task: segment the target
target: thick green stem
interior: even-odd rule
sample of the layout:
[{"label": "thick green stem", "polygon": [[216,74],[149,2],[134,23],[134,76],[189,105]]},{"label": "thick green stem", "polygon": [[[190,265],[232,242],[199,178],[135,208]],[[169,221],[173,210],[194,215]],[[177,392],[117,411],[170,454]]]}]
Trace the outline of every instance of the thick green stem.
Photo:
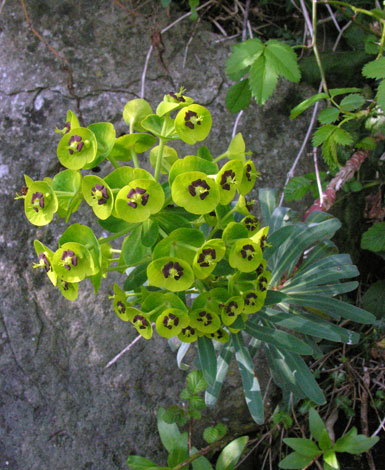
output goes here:
[{"label": "thick green stem", "polygon": [[155,181],[157,181],[158,183],[159,179],[160,171],[162,163],[163,151],[164,151],[165,139],[161,138],[160,139],[159,144],[158,153],[156,161],[155,171],[154,175]]},{"label": "thick green stem", "polygon": [[312,16],[313,38],[313,49],[314,53],[321,76],[322,88],[323,86],[324,92],[328,95],[330,94],[329,93],[322,64],[320,57],[320,56],[317,45],[317,0],[312,0]]},{"label": "thick green stem", "polygon": [[116,160],[115,158],[110,155],[107,158],[114,167],[115,168],[120,168],[120,166]]},{"label": "thick green stem", "polygon": [[135,228],[137,224],[130,224],[129,228],[127,228],[121,231],[107,237],[103,238],[99,240],[99,244],[101,245],[105,243],[109,243],[109,242],[126,234],[131,231]]},{"label": "thick green stem", "polygon": [[360,8],[358,8],[348,3],[340,1],[334,0],[323,0],[321,3],[339,6],[344,7],[351,9],[354,13],[355,14],[361,13],[365,15],[370,16],[378,20],[378,18],[375,13],[372,13],[371,11]]},{"label": "thick green stem", "polygon": [[[130,155],[134,164],[135,169],[136,168],[140,168],[140,167],[137,155],[133,147],[129,149]],[[134,119],[131,119],[130,122],[129,130],[130,134],[134,133]]]},{"label": "thick green stem", "polygon": [[382,31],[381,37],[378,54],[377,53],[377,58],[378,60],[381,56],[382,58],[384,48],[385,40],[385,21],[381,21]]}]

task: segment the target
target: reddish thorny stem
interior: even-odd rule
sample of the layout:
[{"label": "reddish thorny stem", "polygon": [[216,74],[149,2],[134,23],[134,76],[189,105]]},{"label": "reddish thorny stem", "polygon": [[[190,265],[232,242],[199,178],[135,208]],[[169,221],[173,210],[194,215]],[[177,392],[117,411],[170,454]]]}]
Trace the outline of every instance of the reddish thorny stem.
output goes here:
[{"label": "reddish thorny stem", "polygon": [[[346,164],[336,175],[327,186],[323,194],[323,200],[322,205],[320,199],[317,199],[305,213],[303,220],[306,220],[309,215],[316,210],[327,211],[332,207],[336,200],[336,196],[337,192],[347,181],[351,179],[360,168],[365,159],[371,154],[371,150],[357,150],[352,156],[346,163]],[[375,138],[376,145],[385,138],[382,134],[377,134]]]}]

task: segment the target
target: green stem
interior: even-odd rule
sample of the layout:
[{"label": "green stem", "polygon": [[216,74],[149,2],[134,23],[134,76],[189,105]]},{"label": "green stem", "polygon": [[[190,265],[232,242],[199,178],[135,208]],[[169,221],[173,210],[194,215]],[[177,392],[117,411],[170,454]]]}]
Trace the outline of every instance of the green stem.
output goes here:
[{"label": "green stem", "polygon": [[120,270],[129,268],[130,267],[132,266],[125,264],[127,265],[121,265],[114,267],[110,267],[105,270],[105,272],[111,272]]},{"label": "green stem", "polygon": [[59,196],[63,198],[68,198],[73,197],[73,196],[78,193],[73,192],[61,191],[55,190],[56,197],[57,196]]},{"label": "green stem", "polygon": [[114,167],[115,169],[120,168],[120,166],[116,160],[115,158],[110,155],[107,158]]},{"label": "green stem", "polygon": [[111,248],[110,252],[112,253],[121,254],[121,251],[123,250],[115,249]]},{"label": "green stem", "polygon": [[126,234],[131,231],[135,228],[137,224],[130,224],[130,227],[123,230],[107,237],[103,238],[99,240],[99,245],[101,245],[105,243],[109,243],[109,242]]},{"label": "green stem", "polygon": [[72,213],[72,210],[78,201],[83,199],[83,196],[79,193],[81,192],[76,192],[78,193],[74,193],[72,198],[69,203],[65,220],[66,225],[67,224]]},{"label": "green stem", "polygon": [[[163,153],[164,149],[165,141],[166,143],[165,139],[161,138],[159,138],[159,142],[158,153],[156,161],[155,171],[154,175],[155,181],[159,182],[160,169],[161,169]],[[163,132],[163,128],[162,129],[162,134]],[[162,126],[165,127],[164,125]]]},{"label": "green stem", "polygon": [[381,21],[382,31],[381,37],[378,54],[377,53],[377,58],[378,60],[381,56],[382,58],[384,48],[385,40],[385,22],[383,21]]},{"label": "green stem", "polygon": [[378,20],[377,16],[373,13],[371,11],[360,8],[355,7],[348,3],[340,1],[332,0],[324,0],[320,3],[342,6],[343,7],[350,8],[354,13],[355,14],[361,13],[365,15],[370,16]]},{"label": "green stem", "polygon": [[132,146],[129,150],[130,155],[134,164],[135,169],[136,168],[140,168],[140,167],[137,155],[133,147]]},{"label": "green stem", "polygon": [[214,159],[213,162],[216,163],[225,158],[228,156],[227,153],[228,152],[225,152]]},{"label": "green stem", "polygon": [[317,0],[312,0],[312,15],[313,37],[313,49],[314,53],[321,76],[322,87],[323,87],[325,93],[329,96],[329,93],[322,64],[320,56],[317,45]]}]

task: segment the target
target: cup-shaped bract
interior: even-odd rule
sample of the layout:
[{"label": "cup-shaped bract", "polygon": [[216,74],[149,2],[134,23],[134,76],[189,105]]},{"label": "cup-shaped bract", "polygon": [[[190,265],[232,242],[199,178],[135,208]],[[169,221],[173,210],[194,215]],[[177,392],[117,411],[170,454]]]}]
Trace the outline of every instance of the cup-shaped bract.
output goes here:
[{"label": "cup-shaped bract", "polygon": [[163,190],[160,184],[150,179],[135,179],[121,189],[116,197],[115,209],[118,217],[128,222],[137,223],[142,222],[161,210],[164,203],[165,198]]},{"label": "cup-shaped bract", "polygon": [[51,282],[55,287],[57,284],[57,275],[52,266],[52,261],[54,253],[47,247],[38,240],[34,240],[34,246],[35,250],[38,257],[38,263],[34,263],[33,268],[43,268]]},{"label": "cup-shaped bract", "polygon": [[228,326],[232,325],[239,315],[242,313],[244,305],[244,299],[240,296],[233,296],[228,299],[225,303],[221,305],[221,318],[224,325]]},{"label": "cup-shaped bract", "polygon": [[93,274],[93,270],[94,262],[88,249],[84,246],[76,242],[66,242],[54,254],[52,263],[54,269],[57,273],[58,277],[68,282],[80,282],[88,276]]},{"label": "cup-shaped bract", "polygon": [[130,320],[130,307],[127,301],[127,297],[124,291],[115,283],[113,286],[114,293],[113,302],[113,307],[115,312],[120,319],[126,322]]},{"label": "cup-shaped bract", "polygon": [[181,227],[172,231],[169,236],[166,237],[156,245],[152,253],[153,259],[169,256],[174,256],[185,260],[190,264],[192,263],[198,248],[200,248],[205,240],[204,235],[199,229]]},{"label": "cup-shaped bract", "polygon": [[217,206],[220,199],[218,186],[215,181],[202,172],[196,171],[191,171],[178,175],[173,182],[171,188],[172,198],[175,204],[185,208],[190,213],[199,215],[208,213],[214,210]]},{"label": "cup-shaped bract", "polygon": [[152,325],[148,315],[141,311],[137,309],[130,307],[129,312],[130,320],[136,329],[138,333],[146,339],[150,339],[152,337],[153,331]]},{"label": "cup-shaped bract", "polygon": [[59,129],[57,128],[55,129],[55,133],[60,133],[64,134],[69,133],[71,129],[80,127],[80,124],[78,119],[76,115],[70,110],[68,110],[66,118],[66,121],[63,129]]},{"label": "cup-shaped bract", "polygon": [[251,237],[258,232],[260,225],[260,224],[259,220],[255,217],[251,215],[249,215],[242,219],[240,223],[246,228],[248,232],[248,236]]},{"label": "cup-shaped bract", "polygon": [[228,332],[222,328],[219,328],[218,330],[214,332],[207,335],[210,338],[221,343],[225,343],[228,342],[230,337]]},{"label": "cup-shaped bract", "polygon": [[159,335],[166,338],[171,338],[178,335],[189,323],[189,317],[187,311],[176,308],[168,308],[161,313],[158,317],[156,321],[156,329]]},{"label": "cup-shaped bract", "polygon": [[140,98],[128,101],[124,107],[123,114],[123,118],[127,125],[131,127],[140,132],[144,132],[145,130],[141,125],[141,121],[146,118],[146,116],[152,114],[152,109],[150,105],[146,100]]},{"label": "cup-shaped bract", "polygon": [[58,199],[52,187],[52,185],[45,181],[37,181],[31,183],[28,187],[28,191],[24,200],[24,207],[26,216],[31,223],[37,226],[41,226],[49,224],[52,220],[54,215],[58,209]]},{"label": "cup-shaped bract", "polygon": [[192,145],[199,141],[203,141],[208,135],[211,129],[212,123],[211,113],[203,106],[197,104],[193,104],[181,109],[178,113],[175,119],[175,129],[181,139],[186,143]]},{"label": "cup-shaped bract", "polygon": [[252,241],[255,243],[263,250],[265,246],[270,246],[267,242],[267,238],[269,230],[269,226],[265,227],[264,227],[251,237]]},{"label": "cup-shaped bract", "polygon": [[156,259],[149,264],[147,268],[147,275],[150,285],[169,290],[173,292],[179,292],[188,289],[194,283],[194,275],[189,263],[182,259],[168,256]]},{"label": "cup-shaped bract", "polygon": [[183,159],[179,159],[175,161],[170,170],[169,177],[169,182],[170,186],[171,186],[175,178],[180,174],[187,172],[198,171],[203,173],[206,175],[216,175],[218,172],[218,166],[215,162],[193,155],[186,155]]},{"label": "cup-shaped bract", "polygon": [[243,173],[243,164],[239,161],[235,160],[231,160],[224,165],[218,173],[216,177],[216,181],[220,191],[220,204],[225,205],[232,201],[235,195],[238,185],[241,181]]},{"label": "cup-shaped bract", "polygon": [[135,133],[131,134],[127,134],[120,137],[115,140],[114,145],[111,151],[108,156],[116,160],[121,161],[130,161],[132,158],[132,150],[136,153],[142,153],[146,151],[154,145],[157,141],[156,137],[150,134],[144,133]]},{"label": "cup-shaped bract", "polygon": [[199,279],[204,279],[208,277],[214,270],[217,264],[224,257],[226,250],[225,242],[221,239],[212,239],[208,241],[197,251],[193,261],[193,268],[195,276]]},{"label": "cup-shaped bract", "polygon": [[244,196],[240,194],[239,198],[236,205],[235,210],[241,214],[245,216],[251,215],[251,211],[253,210],[254,205],[256,201],[254,200],[247,200]]},{"label": "cup-shaped bract", "polygon": [[62,294],[67,300],[74,301],[77,299],[78,295],[78,283],[70,283],[61,279],[59,279],[57,286],[60,291]]},{"label": "cup-shaped bract", "polygon": [[57,148],[57,155],[60,162],[63,166],[69,169],[76,170],[83,168],[92,162],[93,162],[97,154],[97,143],[96,138],[93,132],[86,128],[79,127],[73,129],[62,137]]},{"label": "cup-shaped bract", "polygon": [[[164,145],[163,149],[162,160],[162,165],[160,171],[163,175],[169,173],[170,169],[174,162],[178,160],[178,155],[176,150],[170,146]],[[149,157],[152,167],[155,168],[159,150],[160,146],[154,146],[150,151]]]},{"label": "cup-shaped bract", "polygon": [[256,171],[254,161],[248,160],[243,167],[243,171],[242,178],[239,185],[238,190],[240,194],[244,195],[248,193],[254,187],[256,180],[260,175],[260,172]]},{"label": "cup-shaped bract", "polygon": [[197,340],[198,338],[198,334],[197,329],[193,328],[193,327],[189,325],[184,328],[183,327],[181,331],[177,336],[180,341],[186,343],[191,343]]},{"label": "cup-shaped bract", "polygon": [[142,302],[141,307],[144,312],[151,316],[152,319],[156,318],[160,315],[162,311],[166,309],[173,308],[187,312],[187,308],[185,304],[178,295],[170,292],[161,291],[157,291],[148,294]]},{"label": "cup-shaped bract", "polygon": [[237,240],[230,250],[229,257],[229,262],[230,266],[242,272],[246,272],[246,273],[254,271],[258,267],[262,260],[262,251],[258,245],[249,238],[243,238],[238,240]]},{"label": "cup-shaped bract", "polygon": [[213,311],[206,308],[198,308],[200,309],[195,309],[190,312],[190,325],[205,334],[209,334],[214,332],[218,330],[221,326],[221,322],[219,316]]},{"label": "cup-shaped bract", "polygon": [[116,138],[116,132],[114,127],[112,123],[106,122],[102,122],[98,123],[89,124],[88,129],[94,133],[97,143],[97,154],[94,160],[90,163],[84,166],[84,169],[90,169],[94,168],[98,165],[104,160],[107,155],[109,155],[114,145]]},{"label": "cup-shaped bract", "polygon": [[98,218],[102,220],[106,219],[111,215],[114,203],[113,193],[107,183],[99,177],[94,175],[86,175],[82,181],[82,190],[85,201],[92,207],[93,211]]}]

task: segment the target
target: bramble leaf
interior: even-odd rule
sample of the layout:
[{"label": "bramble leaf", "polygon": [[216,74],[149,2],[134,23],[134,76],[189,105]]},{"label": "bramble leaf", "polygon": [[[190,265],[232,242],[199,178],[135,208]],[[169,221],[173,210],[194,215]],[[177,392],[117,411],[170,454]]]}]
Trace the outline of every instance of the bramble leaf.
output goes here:
[{"label": "bramble leaf", "polygon": [[266,59],[271,65],[277,74],[292,82],[300,82],[301,74],[297,61],[297,57],[292,47],[280,41],[274,40],[267,41],[264,53]]},{"label": "bramble leaf", "polygon": [[250,69],[249,82],[252,95],[256,99],[257,104],[262,105],[270,98],[277,84],[278,76],[274,68],[264,55],[261,55],[252,65]]},{"label": "bramble leaf", "polygon": [[227,61],[225,70],[230,79],[237,82],[242,76],[246,74],[251,64],[256,61],[263,51],[264,47],[263,43],[257,38],[249,39],[233,46],[231,54]]},{"label": "bramble leaf", "polygon": [[375,252],[385,251],[385,222],[380,222],[372,225],[363,235],[361,241],[361,248]]},{"label": "bramble leaf", "polygon": [[362,71],[363,76],[370,78],[376,79],[385,78],[385,56],[367,63],[363,68]]},{"label": "bramble leaf", "polygon": [[249,85],[249,81],[247,78],[231,86],[227,92],[225,100],[226,100],[226,106],[230,113],[236,113],[242,110],[246,109],[250,102],[251,98],[251,93]]}]

